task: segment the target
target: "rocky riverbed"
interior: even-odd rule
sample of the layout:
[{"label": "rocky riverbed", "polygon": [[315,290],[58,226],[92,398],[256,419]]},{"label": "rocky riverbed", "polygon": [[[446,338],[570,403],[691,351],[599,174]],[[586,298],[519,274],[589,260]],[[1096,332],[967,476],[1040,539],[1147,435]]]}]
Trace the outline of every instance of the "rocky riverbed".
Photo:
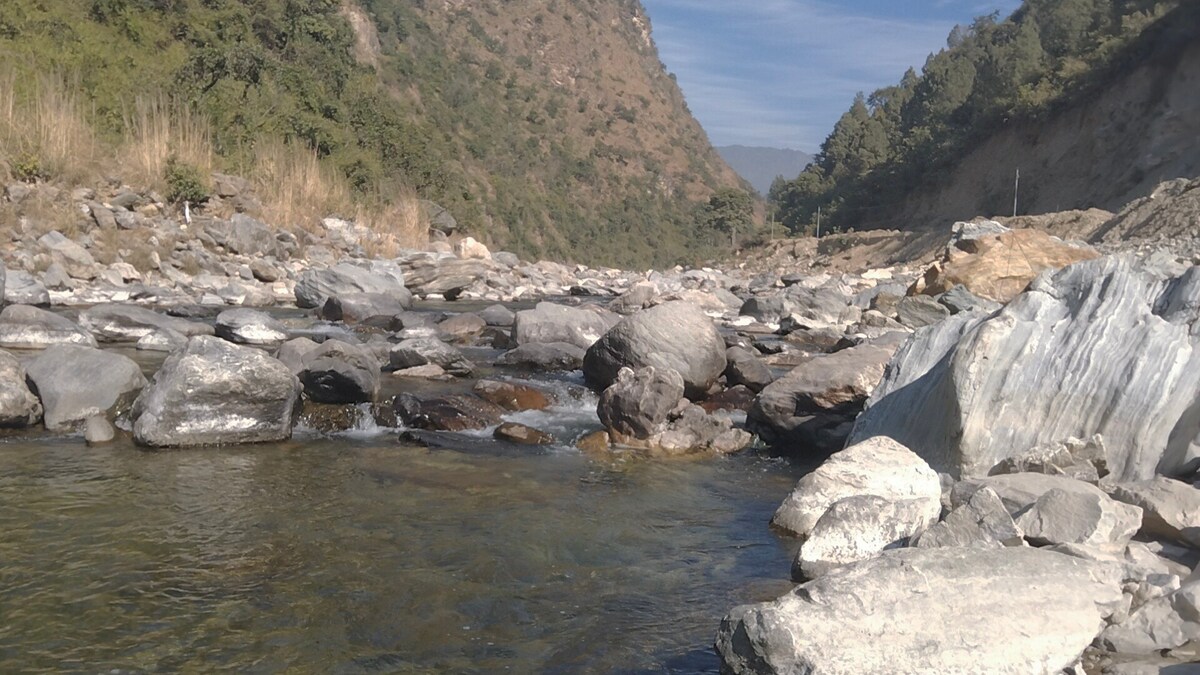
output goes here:
[{"label": "rocky riverbed", "polygon": [[[1131,243],[1094,246],[992,221],[960,222],[932,250],[905,237],[847,236],[717,268],[633,272],[521,261],[469,238],[437,239],[424,250],[369,256],[372,233],[335,219],[303,237],[276,231],[250,217],[173,219],[151,195],[126,191],[73,195],[92,223],[73,237],[22,220],[6,258],[0,331],[0,422],[21,440],[83,436],[93,447],[135,444],[146,449],[249,448],[330,434],[384,433],[402,447],[504,449],[528,458],[563,452],[595,462],[699,460],[697,468],[731,455],[778,457],[787,467],[814,465],[773,513],[771,537],[794,554],[790,567],[749,572],[801,584],[775,601],[737,607],[722,621],[715,644],[725,670],[742,673],[955,673],[1165,672],[1192,659],[1200,630],[1200,587],[1193,577],[1200,543],[1200,492],[1191,484],[1200,465],[1200,272],[1188,247]],[[10,202],[49,198],[9,188]]]}]

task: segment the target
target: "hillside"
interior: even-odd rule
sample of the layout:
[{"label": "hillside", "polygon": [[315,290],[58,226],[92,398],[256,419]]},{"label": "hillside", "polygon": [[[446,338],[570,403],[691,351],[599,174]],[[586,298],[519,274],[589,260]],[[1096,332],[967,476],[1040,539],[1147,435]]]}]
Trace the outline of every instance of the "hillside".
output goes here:
[{"label": "hillside", "polygon": [[[636,0],[479,1],[411,2],[400,0],[244,0],[239,2],[107,0],[11,0],[0,18],[0,57],[19,96],[34,96],[38,81],[50,76],[70,83],[100,136],[119,139],[135,121],[140,101],[165,97],[204,121],[211,136],[216,168],[249,173],[260,148],[277,142],[310,149],[364,201],[386,201],[410,193],[442,203],[476,237],[523,255],[626,265],[660,264],[699,254],[704,240],[694,232],[696,207],[718,187],[740,185],[737,177],[712,148],[659,59],[644,10]],[[30,157],[0,156],[0,166],[12,167]],[[119,177],[121,167],[109,165],[105,175]]]},{"label": "hillside", "polygon": [[899,84],[858,97],[834,128],[811,167],[772,194],[785,223],[798,232],[810,231],[819,207],[827,229],[922,229],[982,215],[1012,215],[1016,170],[1021,169],[1018,210],[1021,215],[1094,207],[1113,209],[1152,190],[1160,181],[1196,175],[1200,112],[1195,77],[1200,56],[1195,40],[1200,20],[1200,5],[1169,0],[1059,2],[1026,0],[1010,18],[980,17],[969,27],[955,28],[945,49],[930,56],[920,74],[910,70]]},{"label": "hillside", "polygon": [[731,145],[715,148],[723,159],[761,195],[767,195],[773,183],[777,177],[791,178],[799,174],[812,159],[811,155],[797,150],[755,146]]}]

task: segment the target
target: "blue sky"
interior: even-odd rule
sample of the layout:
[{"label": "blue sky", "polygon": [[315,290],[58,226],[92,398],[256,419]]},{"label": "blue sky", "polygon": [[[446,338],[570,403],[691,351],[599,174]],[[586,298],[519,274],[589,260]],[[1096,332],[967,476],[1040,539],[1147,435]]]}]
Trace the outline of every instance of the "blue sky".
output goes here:
[{"label": "blue sky", "polygon": [[677,77],[694,115],[701,121],[714,145],[736,144],[791,148],[814,153],[857,91],[867,92],[897,82],[908,66],[920,70],[928,54],[941,49],[952,26],[998,10],[1005,17],[1019,6],[1020,0],[846,0],[842,2],[807,0],[643,0],[662,60]]}]

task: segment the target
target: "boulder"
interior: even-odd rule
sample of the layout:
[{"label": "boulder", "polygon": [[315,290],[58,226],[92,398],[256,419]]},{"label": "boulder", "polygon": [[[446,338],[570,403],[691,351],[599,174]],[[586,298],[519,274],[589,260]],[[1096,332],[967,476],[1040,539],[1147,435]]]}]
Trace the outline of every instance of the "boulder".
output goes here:
[{"label": "boulder", "polygon": [[136,443],[154,447],[178,447],[278,441],[289,438],[300,409],[301,383],[283,363],[258,349],[237,345],[215,337],[199,336],[190,339],[186,347],[171,354],[135,403],[133,432]]},{"label": "boulder", "polygon": [[684,394],[684,383],[680,374],[671,369],[648,366],[635,370],[628,368],[621,369],[615,382],[601,394],[597,407],[597,412],[601,422],[609,432],[642,440],[647,439],[661,430],[672,410],[678,405]]},{"label": "boulder", "polygon": [[965,286],[957,285],[937,297],[937,302],[946,307],[951,315],[966,312],[980,312],[989,314],[1000,309],[1002,304],[994,301],[979,297],[970,292]]},{"label": "boulder", "polygon": [[170,352],[186,346],[189,338],[187,336],[170,329],[157,329],[138,339],[135,346],[139,350],[165,352]]},{"label": "boulder", "polygon": [[459,258],[466,259],[471,259],[490,260],[492,256],[487,246],[471,237],[468,236],[463,238],[454,245],[454,252]]},{"label": "boulder", "polygon": [[275,351],[275,357],[287,366],[292,373],[298,375],[307,365],[308,355],[314,352],[321,345],[307,337],[298,337],[286,341]]},{"label": "boulder", "polygon": [[79,317],[80,325],[87,329],[102,342],[135,342],[155,330],[167,329],[189,337],[197,335],[213,335],[213,328],[207,324],[178,317],[165,315],[146,308],[132,305],[107,304],[93,306],[81,311]]},{"label": "boulder", "polygon": [[481,317],[472,313],[462,313],[450,317],[437,324],[438,332],[447,339],[460,342],[468,342],[481,333],[487,324]]},{"label": "boulder", "polygon": [[683,379],[686,395],[693,399],[702,398],[726,368],[725,343],[710,318],[693,304],[681,301],[665,303],[624,318],[587,350],[583,366],[585,378],[594,387],[604,389],[614,382],[623,367],[637,368],[652,366],[661,369],[674,369]]},{"label": "boulder", "polygon": [[575,370],[581,369],[585,353],[584,349],[569,343],[529,343],[515,348],[501,355],[497,360],[497,365],[534,370],[550,371]]},{"label": "boulder", "polygon": [[12,428],[32,426],[42,419],[43,408],[39,399],[28,387],[26,371],[17,358],[8,352],[0,350],[0,427]]},{"label": "boulder", "polygon": [[411,307],[411,294],[367,292],[351,292],[328,297],[318,312],[318,317],[328,321],[341,321],[347,324],[384,323],[389,322],[393,317],[406,311]]},{"label": "boulder", "polygon": [[84,248],[61,233],[55,230],[42,235],[38,240],[40,247],[46,251],[54,262],[62,266],[70,277],[78,279],[90,280],[96,277],[98,270],[96,262],[90,253]]},{"label": "boulder", "polygon": [[1200,490],[1192,485],[1165,477],[1160,476],[1144,481],[1116,484],[1109,489],[1109,493],[1115,500],[1143,509],[1141,531],[1148,535],[1170,539],[1200,549]]},{"label": "boulder", "polygon": [[834,353],[817,355],[767,386],[762,390],[748,414],[747,427],[769,444],[780,450],[798,453],[841,448],[853,426],[855,417],[883,377],[887,365],[907,336],[900,333],[891,333],[877,340],[850,347]]},{"label": "boulder", "polygon": [[315,308],[323,306],[330,297],[336,297],[356,293],[376,293],[390,296],[405,306],[411,306],[411,293],[407,290],[403,279],[383,271],[374,271],[348,263],[340,263],[326,269],[309,269],[299,275],[295,288],[296,305],[303,308]]},{"label": "boulder", "polygon": [[243,213],[237,213],[229,220],[213,220],[206,225],[204,231],[217,243],[233,253],[250,256],[277,256],[280,252],[279,243],[271,229],[261,222]]},{"label": "boulder", "polygon": [[43,405],[45,427],[52,431],[70,430],[93,415],[115,415],[128,405],[147,382],[138,365],[126,356],[86,346],[61,344],[50,346],[27,364],[27,373]]},{"label": "boulder", "polygon": [[306,394],[312,400],[320,403],[341,404],[372,402],[377,398],[381,382],[379,365],[374,355],[363,347],[330,339],[303,355],[304,367],[299,371],[298,376]]},{"label": "boulder", "polygon": [[475,365],[457,349],[434,337],[405,339],[392,347],[389,353],[390,369],[401,370],[429,364],[438,365],[449,374],[462,377],[470,375]]},{"label": "boulder", "polygon": [[919,328],[937,323],[950,316],[950,310],[931,297],[921,295],[899,299],[896,308],[896,318],[902,325],[912,328]]},{"label": "boulder", "polygon": [[1075,490],[1071,491],[1056,488],[1043,493],[1034,504],[1018,516],[1015,523],[1024,531],[1027,540],[1034,545],[1079,544],[1104,549],[1123,550],[1141,526],[1141,508],[1115,501],[1106,495]]},{"label": "boulder", "polygon": [[541,410],[551,406],[551,399],[543,391],[527,385],[491,380],[481,380],[473,387],[473,392],[480,397],[509,411]]},{"label": "boulder", "polygon": [[1098,639],[1108,650],[1126,654],[1149,654],[1177,648],[1191,641],[1200,640],[1200,581],[1191,581],[1173,592],[1149,601],[1138,608],[1127,618],[1105,629]]},{"label": "boulder", "polygon": [[771,602],[737,607],[723,619],[715,642],[724,672],[738,674],[764,673],[815,674],[888,673],[898,675],[937,673],[990,673],[1020,675],[1056,675],[1072,665],[1122,603],[1119,574],[1113,566],[1032,548],[911,548],[885,552],[882,556],[839,568]]},{"label": "boulder", "polygon": [[886,549],[905,546],[911,537],[918,535],[936,521],[938,514],[932,510],[926,500],[892,500],[870,494],[861,494],[841,499],[833,503],[817,521],[800,548],[793,566],[793,578],[817,578],[843,565],[874,557]]},{"label": "boulder", "polygon": [[554,438],[549,434],[522,424],[511,422],[506,422],[499,425],[493,433],[493,438],[522,445],[550,445],[555,442]]},{"label": "boulder", "polygon": [[889,438],[878,437],[865,440],[832,455],[814,471],[801,478],[792,492],[778,508],[772,520],[773,525],[806,537],[824,514],[836,501],[859,495],[874,495],[891,501],[918,500],[935,521],[941,511],[941,482],[938,476],[917,454]]},{"label": "boulder", "polygon": [[[929,268],[913,290],[929,295],[939,295],[960,284],[976,296],[1002,303],[1009,302],[1023,291],[1035,277],[1045,270],[1056,270],[1078,262],[1096,258],[1099,254],[1089,246],[1071,245],[1038,229],[1018,229],[958,238],[951,245],[942,261]],[[962,230],[962,224],[957,224],[956,229]]]},{"label": "boulder", "polygon": [[94,337],[87,331],[65,317],[42,309],[26,305],[9,305],[0,312],[0,347],[20,349],[41,349],[58,344],[69,344],[96,347],[97,343]]},{"label": "boulder", "polygon": [[50,299],[49,292],[44,285],[28,273],[22,270],[8,270],[5,275],[4,300],[5,304],[14,304],[34,306],[50,306]]},{"label": "boulder", "polygon": [[511,335],[518,346],[534,343],[568,343],[583,349],[588,349],[615,324],[615,315],[590,309],[563,306],[547,302],[539,302],[534,309],[516,311]]},{"label": "boulder", "polygon": [[90,447],[110,443],[115,439],[116,431],[105,415],[94,415],[87,418],[83,423],[85,443]]},{"label": "boulder", "polygon": [[504,409],[479,397],[471,395],[452,395],[423,399],[419,399],[411,394],[403,393],[396,397],[394,406],[398,417],[405,425],[419,429],[435,431],[463,431],[480,429],[499,424],[504,413]]},{"label": "boulder", "polygon": [[918,450],[934,468],[956,477],[985,476],[997,464],[1039,445],[1101,434],[1108,449],[1107,466],[1116,481],[1146,480],[1158,473],[1172,475],[1193,469],[1200,454],[1200,321],[1200,268],[1192,267],[1182,277],[1164,280],[1126,256],[1113,256],[1076,264],[1035,280],[1027,291],[994,315],[965,312],[919,331],[897,354],[854,427],[850,441],[877,435],[888,435]]},{"label": "boulder", "polygon": [[1024,533],[1016,524],[996,492],[989,488],[985,487],[974,492],[966,503],[953,510],[940,522],[927,529],[912,545],[923,548],[956,547],[994,548],[1024,545]]},{"label": "boulder", "polygon": [[477,259],[461,259],[451,255],[443,255],[424,253],[415,253],[398,260],[404,269],[406,285],[414,293],[421,296],[440,295],[449,300],[455,299],[464,290],[484,278],[493,266],[489,261]]},{"label": "boulder", "polygon": [[278,345],[288,339],[288,332],[282,323],[265,313],[257,310],[246,308],[237,308],[221,312],[216,318],[214,328],[216,336],[237,344],[264,346]]},{"label": "boulder", "polygon": [[743,385],[755,393],[760,392],[774,381],[774,376],[768,366],[752,352],[746,349],[738,347],[731,347],[726,350],[727,365],[724,373],[728,386]]},{"label": "boulder", "polygon": [[479,312],[479,316],[485,321],[486,325],[496,327],[511,327],[515,320],[515,313],[503,305],[498,304],[490,306]]}]

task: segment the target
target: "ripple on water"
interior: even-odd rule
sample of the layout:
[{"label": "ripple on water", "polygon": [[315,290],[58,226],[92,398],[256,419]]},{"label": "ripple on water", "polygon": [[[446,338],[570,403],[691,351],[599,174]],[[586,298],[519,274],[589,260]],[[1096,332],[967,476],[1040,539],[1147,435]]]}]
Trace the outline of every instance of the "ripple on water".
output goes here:
[{"label": "ripple on water", "polygon": [[720,616],[734,604],[774,596],[786,589],[791,541],[775,538],[765,523],[799,474],[786,464],[746,457],[692,462],[595,462],[574,452],[547,455],[489,454],[403,447],[389,434],[370,437],[320,437],[250,448],[147,452],[123,444],[95,450],[74,439],[8,441],[0,451],[0,670],[233,670],[261,672],[291,669],[312,672],[716,672],[709,645]]}]

